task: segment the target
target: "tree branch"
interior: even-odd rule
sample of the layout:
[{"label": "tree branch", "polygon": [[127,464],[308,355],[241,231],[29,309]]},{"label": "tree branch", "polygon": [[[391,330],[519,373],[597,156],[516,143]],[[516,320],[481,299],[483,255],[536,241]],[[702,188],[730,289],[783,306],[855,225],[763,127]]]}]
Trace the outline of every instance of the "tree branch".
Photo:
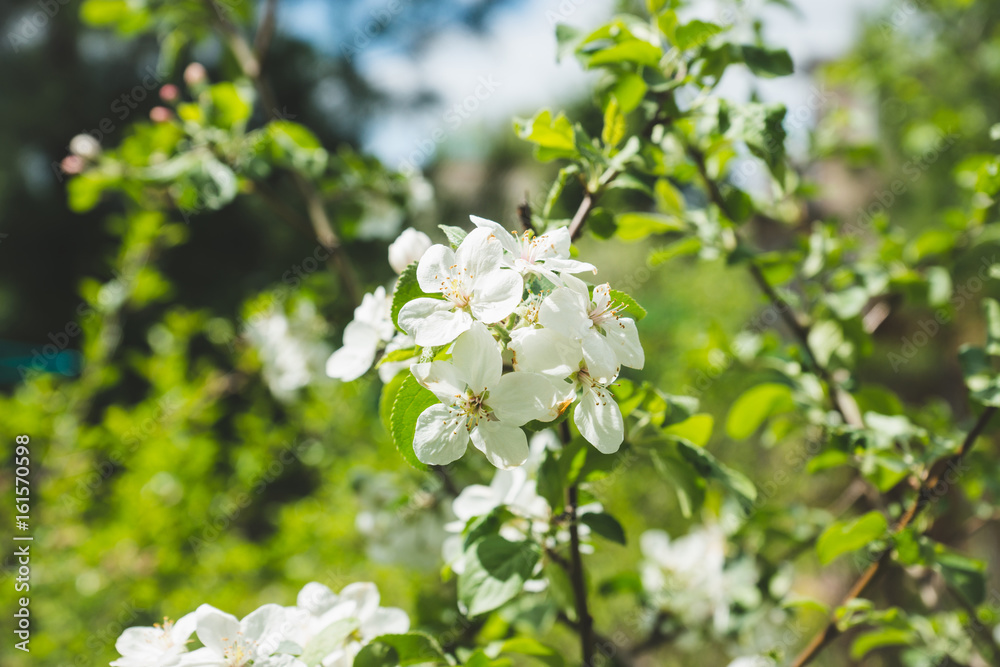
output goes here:
[{"label": "tree branch", "polygon": [[[592,667],[594,656],[593,620],[588,608],[586,579],[580,550],[579,523],[577,512],[578,496],[578,484],[575,482],[566,489],[566,512],[569,521],[570,541],[570,567],[569,574],[574,593],[576,608],[578,630],[580,637],[582,664],[587,667]],[[568,445],[571,439],[568,422],[564,421],[560,426],[560,436],[564,445]]]},{"label": "tree branch", "polygon": [[[936,499],[946,492],[949,482],[943,480],[945,473],[963,460],[997,411],[997,408],[989,407],[982,412],[974,425],[965,438],[958,452],[951,456],[941,459],[933,467],[921,486],[915,499],[893,529],[893,535],[898,534],[910,525],[919,514]],[[816,635],[792,663],[792,667],[803,667],[811,662],[823,648],[839,636],[840,632],[832,618],[820,633]],[[890,558],[891,549],[886,549],[866,570],[843,598],[839,606],[843,606],[861,595],[876,575],[880,573]]]}]

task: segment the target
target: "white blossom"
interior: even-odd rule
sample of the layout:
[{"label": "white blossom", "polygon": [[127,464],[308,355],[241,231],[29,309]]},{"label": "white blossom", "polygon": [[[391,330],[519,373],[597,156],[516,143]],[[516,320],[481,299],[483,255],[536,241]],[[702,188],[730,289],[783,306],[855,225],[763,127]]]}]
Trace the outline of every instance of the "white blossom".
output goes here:
[{"label": "white blossom", "polygon": [[204,646],[186,655],[182,664],[191,667],[280,667],[300,667],[302,663],[291,658],[287,654],[301,651],[300,647],[287,640],[288,626],[285,609],[275,604],[266,604],[240,620],[209,605],[203,605],[196,610],[198,638]]},{"label": "white blossom", "polygon": [[388,246],[388,260],[390,265],[397,274],[401,274],[412,262],[419,261],[427,250],[432,246],[431,239],[424,233],[412,228],[407,228]]},{"label": "white blossom", "polygon": [[248,339],[258,352],[261,361],[263,378],[274,395],[281,400],[291,400],[297,390],[309,384],[323,357],[329,351],[324,345],[305,336],[302,329],[307,329],[319,321],[310,303],[298,308],[291,319],[278,309],[274,311],[251,318],[246,333]]},{"label": "white blossom", "polygon": [[527,231],[522,233],[510,232],[496,222],[476,216],[469,216],[473,223],[479,228],[490,230],[500,241],[505,251],[505,264],[525,276],[534,275],[543,276],[556,285],[562,284],[560,278],[556,273],[573,274],[587,272],[598,273],[592,264],[570,259],[571,238],[568,228],[564,227],[549,231],[537,237],[533,232]]},{"label": "white blossom", "polygon": [[364,296],[360,305],[355,309],[354,318],[345,328],[342,347],[334,352],[327,361],[326,368],[327,376],[347,382],[355,380],[371,368],[380,344],[392,340],[395,332],[390,313],[392,299],[386,292],[385,288],[380,286],[373,292]]},{"label": "white blossom", "polygon": [[414,451],[418,459],[427,464],[443,465],[462,457],[470,439],[498,469],[520,466],[528,457],[527,439],[520,427],[531,420],[552,421],[572,402],[571,387],[565,383],[560,384],[541,374],[522,372],[502,374],[503,362],[497,342],[483,324],[477,322],[454,343],[451,361],[435,361],[413,365],[411,370],[418,381],[433,392],[441,402],[424,410],[418,417],[414,440]]},{"label": "white blossom", "polygon": [[417,276],[419,285],[425,293],[440,293],[445,299],[423,298],[413,299],[404,305],[398,316],[399,325],[416,339],[416,344],[422,347],[443,345],[451,342],[471,327],[474,319],[489,324],[498,322],[509,316],[522,299],[523,281],[519,274],[502,266],[503,248],[493,233],[486,229],[478,229],[470,232],[455,251],[443,245],[435,245],[425,252],[418,265]]},{"label": "white blossom", "polygon": [[115,647],[122,657],[110,663],[114,667],[170,667],[180,664],[182,657],[188,651],[187,644],[196,626],[196,614],[189,614],[180,618],[175,622],[165,619],[163,623],[148,627],[134,627],[126,629],[116,641]]}]

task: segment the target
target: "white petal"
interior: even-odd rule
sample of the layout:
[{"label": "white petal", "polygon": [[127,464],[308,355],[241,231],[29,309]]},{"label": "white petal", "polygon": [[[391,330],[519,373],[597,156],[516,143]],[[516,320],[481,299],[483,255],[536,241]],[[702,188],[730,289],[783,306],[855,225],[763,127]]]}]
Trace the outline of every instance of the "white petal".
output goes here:
[{"label": "white petal", "polygon": [[510,315],[521,301],[523,292],[523,279],[519,273],[508,269],[502,269],[482,275],[476,279],[472,289],[472,296],[469,307],[473,315],[478,319],[489,324],[498,322]]},{"label": "white petal", "polygon": [[595,287],[592,296],[593,304],[591,308],[593,311],[602,312],[606,311],[610,305],[611,301],[610,294],[610,285],[606,283]]},{"label": "white petal", "polygon": [[202,605],[196,612],[198,618],[196,631],[199,639],[206,648],[219,655],[224,654],[225,646],[224,638],[235,638],[240,630],[240,624],[236,617],[223,612],[208,605]]},{"label": "white petal", "polygon": [[619,372],[618,359],[615,350],[606,338],[592,328],[583,338],[582,345],[583,355],[589,374],[603,385],[614,381]]},{"label": "white petal", "polygon": [[116,650],[123,656],[149,654],[155,651],[155,646],[159,643],[162,633],[162,629],[151,627],[129,627],[117,639],[115,645]]},{"label": "white petal", "polygon": [[567,398],[569,391],[564,391],[560,394],[557,382],[569,390],[571,386],[567,383],[551,379],[543,374],[520,372],[507,373],[491,390],[487,402],[501,422],[519,426],[533,420],[550,421],[558,417],[561,411],[568,407],[573,398]]},{"label": "white petal", "polygon": [[245,617],[240,623],[240,629],[247,639],[259,641],[264,640],[276,646],[280,640],[281,630],[285,616],[285,609],[278,604],[265,604]]},{"label": "white petal", "polygon": [[615,321],[610,322],[606,331],[606,337],[608,342],[615,350],[619,363],[637,369],[643,368],[644,362],[644,352],[640,342],[636,325],[632,318],[622,317]]},{"label": "white petal", "polygon": [[411,367],[411,371],[418,382],[434,393],[436,397],[446,405],[453,405],[458,397],[464,394],[466,390],[466,382],[461,373],[455,365],[445,361],[438,360],[417,364]]},{"label": "white petal", "polygon": [[466,451],[469,439],[465,417],[454,415],[443,404],[426,408],[418,417],[414,440],[414,451],[418,460],[429,465],[444,465],[460,458]]},{"label": "white petal", "polygon": [[511,332],[511,341],[507,346],[514,354],[512,362],[516,371],[522,371],[542,373],[557,378],[565,378],[578,370],[582,359],[582,350],[579,342],[563,335],[552,329],[523,328]]},{"label": "white petal", "polygon": [[425,293],[431,293],[442,292],[444,282],[454,275],[454,267],[456,263],[455,253],[449,248],[440,244],[432,245],[424,254],[418,264],[417,273],[418,284]]},{"label": "white petal", "polygon": [[[212,667],[218,665],[225,665],[226,661],[222,653],[218,653],[207,647],[202,647],[190,652],[179,655],[179,665],[186,667]],[[148,663],[141,666],[148,667]]]},{"label": "white petal", "polygon": [[503,246],[492,230],[485,228],[478,228],[471,231],[461,243],[455,253],[458,273],[465,279],[475,281],[482,277],[495,271],[500,268],[503,254]]},{"label": "white petal", "polygon": [[329,587],[317,582],[310,582],[302,588],[297,597],[296,603],[298,607],[307,611],[312,615],[317,616],[330,609],[337,601],[337,595],[333,593]]},{"label": "white petal", "polygon": [[470,389],[477,395],[500,380],[503,364],[502,358],[497,342],[482,323],[476,321],[468,331],[459,336],[452,350],[453,363],[466,379]]},{"label": "white petal", "polygon": [[170,635],[172,640],[175,644],[182,645],[186,642],[195,631],[197,624],[197,612],[192,612],[178,619],[172,626]]},{"label": "white petal", "polygon": [[559,258],[569,258],[570,252],[571,238],[568,227],[562,227],[547,232],[534,240],[532,244],[542,250],[536,254],[536,258],[548,260]]},{"label": "white petal", "polygon": [[520,249],[518,241],[513,234],[498,223],[490,220],[473,215],[470,215],[470,220],[475,224],[477,228],[489,229],[500,242],[504,250],[516,257],[520,255]]},{"label": "white petal", "polygon": [[516,467],[524,463],[529,453],[526,436],[520,428],[502,422],[480,421],[479,425],[471,431],[471,437],[474,445],[484,453],[489,461],[495,466],[502,469],[508,469]]},{"label": "white petal", "polygon": [[376,585],[370,582],[358,582],[347,585],[339,592],[339,602],[351,602],[354,606],[353,616],[363,623],[373,615],[378,608],[380,600],[380,595]]},{"label": "white petal", "polygon": [[[538,321],[546,328],[552,329],[570,338],[580,338],[592,325],[588,315],[586,298],[580,295],[576,289],[567,285],[556,289],[542,302],[539,311]],[[563,280],[572,279],[572,276],[565,276]]]},{"label": "white petal", "polygon": [[453,305],[448,301],[426,298],[419,298],[406,303],[400,311],[398,319],[400,326],[414,337],[416,344],[422,347],[443,345],[451,342],[471,326],[472,320],[470,315],[462,311],[452,311]]},{"label": "white petal", "polygon": [[596,274],[597,270],[595,266],[589,263],[579,261],[570,259],[555,258],[546,260],[544,265],[547,269],[567,274],[572,274],[590,272]]},{"label": "white petal", "polygon": [[621,411],[614,399],[607,390],[599,387],[593,387],[585,390],[574,412],[574,422],[584,438],[603,453],[608,454],[618,451],[623,441],[624,433],[624,424]]},{"label": "white petal", "polygon": [[344,346],[334,352],[327,361],[326,368],[326,373],[329,377],[348,382],[358,378],[370,369],[375,357],[379,339],[374,330],[368,325],[356,320],[349,323],[345,329],[344,336]]},{"label": "white petal", "polygon": [[501,499],[497,492],[490,486],[480,485],[471,485],[464,488],[455,499],[453,503],[453,511],[457,518],[465,522],[474,517],[481,516],[489,513],[499,505]]},{"label": "white petal", "polygon": [[424,233],[412,228],[406,228],[388,248],[388,262],[397,274],[403,272],[411,262],[420,260],[425,252],[431,247],[432,243],[429,237]]},{"label": "white petal", "polygon": [[384,634],[400,634],[405,633],[409,630],[410,622],[408,615],[402,610],[397,608],[377,608],[361,629],[364,639],[369,640]]}]

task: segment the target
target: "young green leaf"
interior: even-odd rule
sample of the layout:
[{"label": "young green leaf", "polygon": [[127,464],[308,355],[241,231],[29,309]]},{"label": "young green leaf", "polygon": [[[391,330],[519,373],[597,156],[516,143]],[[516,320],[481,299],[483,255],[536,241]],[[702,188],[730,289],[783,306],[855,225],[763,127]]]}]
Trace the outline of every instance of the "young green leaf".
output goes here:
[{"label": "young green leaf", "polygon": [[422,411],[439,402],[432,392],[420,385],[411,373],[407,372],[401,384],[394,400],[390,420],[391,434],[397,448],[407,462],[414,467],[421,470],[427,470],[427,466],[423,464],[417,459],[413,449],[413,442],[417,419]]},{"label": "young green leaf", "polygon": [[751,388],[742,394],[734,403],[728,415],[726,425],[726,432],[729,437],[739,441],[751,435],[770,417],[776,414],[793,410],[795,406],[792,396],[791,388],[784,384],[766,383]]},{"label": "young green leaf", "polygon": [[837,521],[826,528],[817,541],[816,550],[821,564],[826,565],[841,555],[863,548],[872,542],[884,537],[888,529],[888,523],[884,515],[877,511],[872,511],[858,518],[847,521]]}]

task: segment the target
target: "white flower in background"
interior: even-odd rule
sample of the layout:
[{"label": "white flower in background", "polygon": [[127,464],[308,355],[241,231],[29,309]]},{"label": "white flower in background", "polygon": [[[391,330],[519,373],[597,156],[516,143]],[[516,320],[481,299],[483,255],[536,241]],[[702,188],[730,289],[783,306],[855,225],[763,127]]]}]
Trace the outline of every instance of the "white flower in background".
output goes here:
[{"label": "white flower in background", "polygon": [[496,222],[475,216],[469,217],[478,228],[489,229],[500,241],[506,253],[505,260],[509,266],[524,276],[535,275],[543,276],[558,286],[562,282],[555,272],[571,274],[587,272],[597,273],[596,268],[591,264],[570,259],[571,238],[568,227],[562,227],[537,236],[530,232],[517,233],[509,231]]},{"label": "white flower in background", "polygon": [[[379,378],[383,383],[387,383],[395,377],[397,373],[407,368],[413,363],[414,359],[405,359],[400,361],[382,361],[378,367]],[[383,353],[386,355],[398,350],[402,350],[414,347],[415,341],[411,336],[397,332],[395,336],[388,342]]]},{"label": "white flower in background", "polygon": [[397,634],[406,633],[410,626],[409,616],[401,609],[380,607],[380,597],[377,587],[373,583],[361,582],[348,585],[336,595],[326,586],[314,582],[306,585],[298,595],[296,607],[289,610],[292,620],[290,635],[293,640],[308,649],[312,640],[330,641],[334,634],[343,636],[319,662],[324,667],[351,667],[354,658],[366,644],[376,637],[385,634]]},{"label": "white flower in background", "polygon": [[202,605],[195,613],[197,620],[197,636],[204,646],[186,655],[183,664],[193,667],[245,667],[251,664],[255,667],[272,667],[303,664],[296,660],[289,660],[289,656],[274,656],[278,653],[286,654],[300,651],[300,647],[287,640],[288,625],[284,608],[275,604],[266,604],[240,620],[209,605]]},{"label": "white flower in background", "polygon": [[529,453],[526,436],[520,427],[531,420],[552,421],[569,405],[573,397],[570,385],[563,383],[563,387],[544,375],[524,372],[502,374],[503,364],[498,344],[483,324],[478,322],[459,337],[452,349],[452,360],[416,364],[411,369],[417,381],[432,391],[442,403],[425,409],[418,417],[414,439],[414,452],[422,463],[440,465],[449,463],[464,455],[470,439],[497,468],[511,468],[523,464]]},{"label": "white flower in background", "polygon": [[134,627],[126,629],[115,643],[115,647],[122,657],[110,663],[114,667],[170,667],[180,664],[183,655],[187,653],[187,644],[196,626],[195,614],[188,614],[175,622],[165,619],[162,625],[158,623],[152,627]]},{"label": "white flower in background", "polygon": [[734,600],[752,606],[760,602],[756,585],[759,575],[756,567],[751,561],[743,559],[727,564],[725,555],[726,537],[720,526],[713,525],[694,529],[683,537],[673,540],[662,530],[648,530],[639,538],[644,560],[641,569],[643,587],[654,603],[678,616],[683,624],[691,628],[710,622],[716,632],[725,633],[730,627],[730,608]]},{"label": "white flower in background", "polygon": [[295,391],[311,382],[313,361],[316,354],[323,354],[323,347],[317,343],[306,340],[293,333],[292,324],[283,312],[275,311],[259,317],[252,318],[248,326],[247,335],[251,343],[257,350],[261,360],[263,377],[274,395],[283,400],[292,399]]},{"label": "white flower in background", "polygon": [[777,667],[777,664],[774,659],[767,656],[759,655],[754,656],[747,656],[738,658],[729,663],[728,667]]},{"label": "white flower in background", "polygon": [[71,153],[87,160],[94,160],[101,154],[101,145],[94,136],[85,133],[76,135],[70,140],[69,149]]},{"label": "white flower in background", "polygon": [[360,305],[355,309],[354,318],[345,328],[342,347],[334,352],[327,361],[326,368],[327,375],[345,382],[355,380],[370,369],[375,358],[380,343],[391,341],[395,333],[390,313],[392,296],[386,294],[385,288],[380,286],[374,292],[364,296]]},{"label": "white flower in background", "polygon": [[538,321],[544,327],[580,342],[583,357],[592,376],[611,382],[622,364],[640,370],[644,364],[644,353],[640,343],[635,322],[632,318],[619,316],[610,296],[610,286],[606,284],[595,287],[591,298],[585,283],[571,276],[565,276],[565,286],[556,289],[543,302],[539,311]]},{"label": "white flower in background", "polygon": [[509,316],[521,301],[524,282],[518,273],[502,267],[503,248],[496,237],[487,229],[478,229],[470,232],[455,251],[442,245],[433,245],[423,256],[418,265],[417,276],[420,287],[425,293],[441,293],[445,299],[417,298],[405,304],[398,315],[399,325],[414,337],[417,345],[424,347],[448,344],[471,327],[474,319],[489,324],[498,322]]},{"label": "white flower in background", "polygon": [[388,247],[388,260],[390,265],[397,274],[401,274],[412,262],[419,261],[427,250],[432,246],[432,240],[424,233],[412,228],[407,228]]}]

